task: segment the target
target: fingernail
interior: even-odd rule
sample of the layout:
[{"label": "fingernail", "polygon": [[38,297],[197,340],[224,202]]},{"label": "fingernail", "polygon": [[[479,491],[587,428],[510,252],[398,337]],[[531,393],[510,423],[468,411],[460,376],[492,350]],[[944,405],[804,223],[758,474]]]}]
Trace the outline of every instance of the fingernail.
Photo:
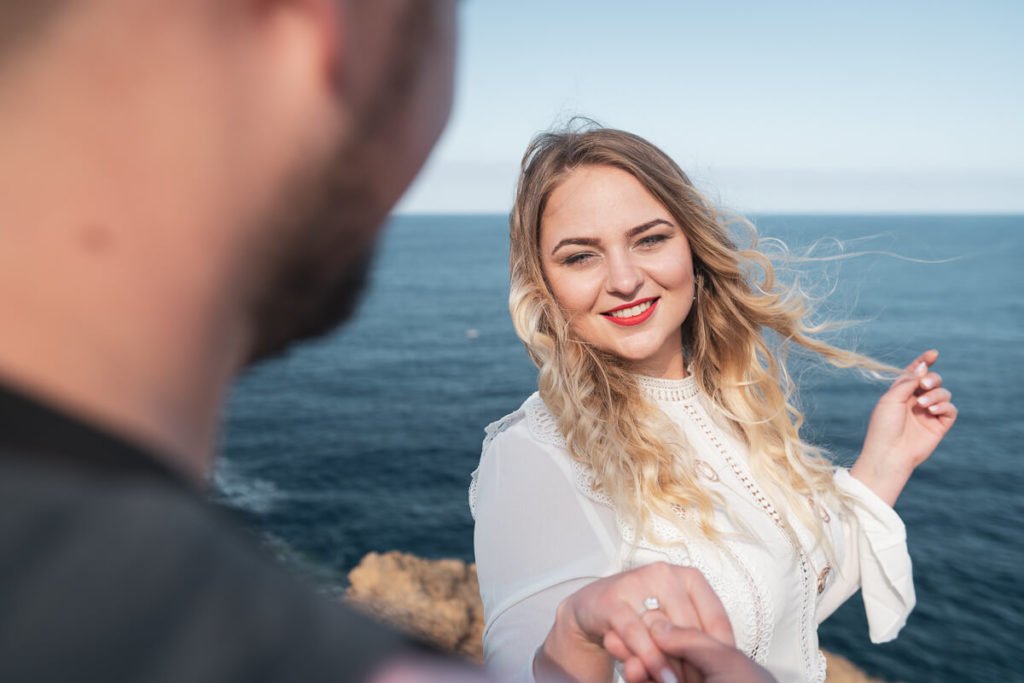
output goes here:
[{"label": "fingernail", "polygon": [[666,667],[661,670],[660,675],[662,683],[678,683],[678,680],[674,673],[668,668]]},{"label": "fingernail", "polygon": [[917,398],[917,403],[921,406],[928,406],[931,402],[931,398],[927,396],[921,396]]},{"label": "fingernail", "polygon": [[915,368],[915,373],[918,375],[924,375],[927,371],[927,367],[926,363],[922,361]]},{"label": "fingernail", "polygon": [[933,378],[928,377],[922,380],[921,383],[922,386],[927,389],[931,389],[935,386],[935,382]]},{"label": "fingernail", "polygon": [[937,412],[937,411],[939,407],[938,405],[933,405],[928,408],[929,412],[933,413]]}]

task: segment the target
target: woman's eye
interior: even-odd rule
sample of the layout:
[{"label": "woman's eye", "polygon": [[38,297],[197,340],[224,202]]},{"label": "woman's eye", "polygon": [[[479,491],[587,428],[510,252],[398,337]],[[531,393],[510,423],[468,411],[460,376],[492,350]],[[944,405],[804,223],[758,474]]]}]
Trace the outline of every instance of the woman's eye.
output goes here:
[{"label": "woman's eye", "polygon": [[563,264],[568,265],[578,265],[586,262],[593,258],[593,254],[582,252],[580,253],[572,254],[563,260]]},{"label": "woman's eye", "polygon": [[642,247],[653,247],[669,239],[669,235],[657,234],[646,236],[639,240],[637,244]]}]

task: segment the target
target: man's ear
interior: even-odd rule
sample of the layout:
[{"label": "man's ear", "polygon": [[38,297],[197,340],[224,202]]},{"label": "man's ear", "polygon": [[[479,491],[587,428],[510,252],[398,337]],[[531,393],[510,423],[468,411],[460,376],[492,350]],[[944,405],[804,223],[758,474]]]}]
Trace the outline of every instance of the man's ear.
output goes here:
[{"label": "man's ear", "polygon": [[241,0],[247,14],[247,42],[252,53],[240,65],[254,106],[263,125],[272,128],[276,139],[288,139],[293,146],[299,139],[317,149],[350,128],[353,110],[353,88],[350,59],[351,47],[349,0]]},{"label": "man's ear", "polygon": [[289,50],[298,53],[311,51],[303,57],[318,67],[322,77],[336,84],[341,84],[345,70],[343,63],[347,42],[347,32],[349,21],[347,0],[246,0],[259,23],[278,49]]},{"label": "man's ear", "polygon": [[342,61],[346,51],[348,40],[347,30],[350,24],[350,18],[348,14],[348,0],[276,0],[306,6],[307,16],[320,30],[325,72],[332,82],[339,83],[342,79]]}]

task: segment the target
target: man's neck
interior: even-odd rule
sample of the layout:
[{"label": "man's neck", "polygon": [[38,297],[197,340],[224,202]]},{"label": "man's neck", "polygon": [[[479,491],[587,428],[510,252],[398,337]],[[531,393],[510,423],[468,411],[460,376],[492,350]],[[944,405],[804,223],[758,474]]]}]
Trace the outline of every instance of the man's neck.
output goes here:
[{"label": "man's neck", "polygon": [[[197,190],[207,179],[179,164],[174,148],[148,148],[126,139],[121,150],[110,140],[76,120],[42,120],[49,113],[63,111],[55,105],[36,117],[34,126],[6,114],[0,136],[0,186],[4,192],[0,208],[0,290],[0,379],[80,418],[164,454],[192,480],[204,480],[212,460],[223,399],[232,377],[240,366],[246,342],[239,308],[243,276],[228,257],[230,237],[212,238],[228,219],[216,202],[216,184]],[[104,150],[89,149],[89,140],[102,142]],[[165,181],[183,175],[181,183]]]},{"label": "man's neck", "polygon": [[28,302],[12,300],[8,292],[0,291],[0,318],[10,323],[0,341],[0,381],[84,422],[150,450],[153,455],[201,486],[206,481],[212,464],[223,401],[235,365],[226,358],[195,360],[195,354],[168,354],[165,347],[145,348],[152,335],[140,323],[136,337],[113,341],[102,322],[91,323],[70,317],[59,324],[27,306],[9,306]]}]

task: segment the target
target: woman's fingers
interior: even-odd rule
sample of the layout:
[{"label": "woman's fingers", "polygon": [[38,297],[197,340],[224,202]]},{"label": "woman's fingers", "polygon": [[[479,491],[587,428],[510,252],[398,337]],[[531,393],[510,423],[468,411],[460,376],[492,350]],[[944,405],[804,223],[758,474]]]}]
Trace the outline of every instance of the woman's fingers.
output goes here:
[{"label": "woman's fingers", "polygon": [[699,570],[689,567],[682,567],[661,562],[643,567],[648,584],[655,590],[661,604],[659,611],[664,613],[672,623],[678,627],[693,627],[702,629],[712,636],[730,645],[734,644],[734,636],[728,616],[723,604],[704,576]]},{"label": "woman's fingers", "polygon": [[[664,606],[656,610],[651,610],[644,613],[641,618],[651,631],[665,624],[678,627],[702,629],[703,627],[694,606],[686,593],[682,592],[662,601]],[[669,658],[670,664],[680,683],[702,683],[703,679],[699,672],[690,665]]]},{"label": "woman's fingers", "polygon": [[917,404],[923,408],[950,401],[952,397],[951,393],[948,389],[942,388],[936,388],[919,395],[916,399]]},{"label": "woman's fingers", "polygon": [[931,405],[927,409],[929,413],[937,417],[944,428],[948,429],[955,421],[958,414],[958,410],[954,404],[950,402],[943,402]]},{"label": "woman's fingers", "polygon": [[941,386],[941,379],[936,373],[930,373],[926,380],[933,375],[937,378],[930,384],[933,388],[917,396],[916,401],[919,407],[938,419],[940,424],[944,430],[948,430],[955,421],[959,411],[952,402],[952,393],[947,389]]},{"label": "woman's fingers", "polygon": [[[607,652],[622,663],[623,676],[627,683],[645,683],[651,679],[646,667],[641,659],[633,654],[615,631],[609,631],[604,640],[604,645]],[[662,671],[659,679],[665,683],[672,683],[685,680],[682,675],[682,667],[676,659],[668,658],[668,672]],[[664,621],[664,617],[654,617],[649,624],[654,624]]]},{"label": "woman's fingers", "polygon": [[705,680],[753,683],[766,683],[774,681],[770,674],[733,647],[727,646],[707,634],[694,629],[683,629],[661,624],[652,634],[659,646],[667,653],[684,661],[690,666],[694,667]]},{"label": "woman's fingers", "polygon": [[730,620],[723,604],[706,579],[698,570],[684,568],[683,576],[687,594],[690,598],[698,616],[702,630],[726,645],[734,646],[735,642]]},{"label": "woman's fingers", "polygon": [[632,653],[618,634],[615,631],[611,630],[605,634],[603,641],[603,647],[612,657],[620,661],[625,662],[633,657]]},{"label": "woman's fingers", "polygon": [[620,603],[611,617],[610,622],[614,630],[633,656],[641,661],[650,679],[664,683],[674,683],[671,679],[667,681],[663,679],[662,673],[668,670],[668,660],[654,641],[647,626],[636,611],[625,603]]},{"label": "woman's fingers", "polygon": [[675,625],[681,627],[704,628],[696,608],[687,594],[683,591],[669,590],[667,595],[661,599],[662,606],[658,609],[644,612],[640,617],[649,628],[660,622],[666,620]]},{"label": "woman's fingers", "polygon": [[[734,645],[734,636],[728,616],[722,603],[701,572],[695,569],[659,563],[648,567],[652,587],[658,585],[660,606],[657,610],[648,611],[641,615],[641,619],[652,633],[656,630],[669,631],[679,628],[692,628],[706,632],[712,637],[729,646]],[[678,661],[668,653],[663,652],[672,667],[671,671],[681,683],[702,683],[704,676],[693,664]],[[663,671],[661,679],[668,677]]]},{"label": "woman's fingers", "polygon": [[905,372],[910,375],[919,374],[923,374],[920,370],[920,364],[925,364],[925,370],[937,361],[939,354],[938,350],[934,349],[929,349],[921,354],[916,358],[905,368]]},{"label": "woman's fingers", "polygon": [[886,395],[890,401],[904,402],[912,397],[941,386],[942,378],[938,373],[930,372],[930,367],[938,360],[938,351],[933,349],[923,353],[906,367],[903,374],[892,383]]},{"label": "woman's fingers", "polygon": [[638,657],[628,657],[622,661],[622,673],[623,677],[627,683],[646,683],[651,680],[643,663]]},{"label": "woman's fingers", "polygon": [[[649,683],[652,679],[648,674],[643,664],[639,659],[634,657],[624,662],[622,666],[622,675],[627,683]],[[703,683],[701,679],[691,681],[685,678],[681,672],[681,668],[679,664],[674,664],[668,669],[662,672],[660,680],[666,683]]]},{"label": "woman's fingers", "polygon": [[920,378],[918,385],[920,390],[928,391],[939,387],[942,383],[941,375],[935,372],[929,372]]}]

